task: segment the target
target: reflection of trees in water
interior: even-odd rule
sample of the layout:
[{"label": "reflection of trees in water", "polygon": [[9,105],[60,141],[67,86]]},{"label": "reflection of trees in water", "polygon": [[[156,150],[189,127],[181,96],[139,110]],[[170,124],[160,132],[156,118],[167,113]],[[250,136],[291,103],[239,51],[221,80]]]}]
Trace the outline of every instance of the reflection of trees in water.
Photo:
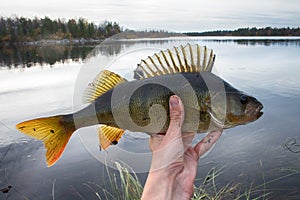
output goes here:
[{"label": "reflection of trees in water", "polygon": [[142,40],[118,40],[120,41],[114,40],[107,40],[92,49],[88,57],[94,57],[100,54],[104,56],[110,57],[111,56],[116,56],[122,52],[123,51],[130,48],[130,47],[138,45],[140,46],[153,45],[159,45],[161,46],[170,42],[173,42],[174,40],[167,39],[163,40],[153,40],[146,39]]},{"label": "reflection of trees in water", "polygon": [[124,49],[121,44],[102,44],[98,46],[97,46],[90,52],[89,57],[94,57],[98,55],[99,54],[103,55],[104,56],[114,56],[120,54],[120,51],[121,53],[122,49]]},{"label": "reflection of trees in water", "polygon": [[[106,40],[98,46],[90,45],[63,45],[29,46],[10,46],[0,47],[0,67],[5,66],[12,68],[15,66],[29,67],[37,65],[41,65],[48,64],[52,65],[58,62],[64,63],[66,60],[78,61],[97,56],[98,54],[109,57],[118,55],[123,51],[133,46],[137,46],[144,47],[148,45],[155,45],[162,46],[168,43],[174,42],[175,40],[165,38],[167,39],[148,40],[150,39],[128,40]],[[191,41],[200,42],[198,41],[209,42],[234,43],[241,45],[258,45],[269,46],[273,45],[282,46],[288,46],[290,45],[300,47],[300,39],[224,39],[220,39],[190,38]],[[182,43],[186,43],[188,41],[182,41]]]},{"label": "reflection of trees in water", "polygon": [[111,41],[109,40],[104,42],[93,49],[90,54],[90,57],[93,57],[99,54],[110,57],[111,56],[115,56],[119,54],[124,50],[136,45],[145,46],[145,44],[150,45],[161,45],[169,43],[174,41],[169,39],[161,40],[150,40],[146,39],[144,40],[118,40],[120,41],[112,40]]},{"label": "reflection of trees in water", "polygon": [[101,44],[97,46],[91,45],[50,45],[40,46],[36,45],[26,46],[8,46],[0,47],[0,67],[5,66],[11,68],[19,66],[26,67],[30,67],[38,65],[42,65],[46,64],[53,65],[57,62],[63,63],[68,60],[76,61],[83,60],[90,57],[94,57],[100,54],[104,56],[115,56],[119,54],[124,50],[129,48],[137,44],[141,45],[148,44],[164,44],[172,40],[155,40],[153,41],[141,40],[138,41],[106,41]]},{"label": "reflection of trees in water", "polygon": [[235,43],[239,45],[244,45],[248,46],[248,45],[252,46],[256,45],[269,46],[287,46],[291,45],[299,47],[300,45],[300,39],[203,39],[203,41],[217,42],[222,43]]},{"label": "reflection of trees in water", "polygon": [[49,64],[52,65],[58,62],[64,62],[68,60],[76,61],[85,59],[90,52],[95,46],[81,46],[59,45],[48,45],[46,46],[10,46],[0,47],[0,66],[6,66],[10,68],[16,66],[29,67],[37,65]]},{"label": "reflection of trees in water", "polygon": [[[150,40],[148,39],[142,40],[144,39],[134,40],[108,40],[104,41],[101,45],[99,45],[90,53],[90,57],[93,57],[99,54],[103,55],[104,56],[115,56],[119,54],[124,50],[129,48],[135,45],[143,46],[150,45],[158,45],[162,46],[168,43],[171,43],[179,40],[174,40],[165,38],[167,39]],[[287,46],[292,45],[296,46],[300,46],[300,39],[244,39],[205,39],[201,38],[201,39],[197,38],[193,39],[194,38],[190,38],[188,39],[192,42],[193,41],[197,42],[201,41],[208,42],[231,43],[235,43],[239,45],[255,45],[272,46],[270,45]],[[184,46],[187,41],[182,41],[182,42]]]}]

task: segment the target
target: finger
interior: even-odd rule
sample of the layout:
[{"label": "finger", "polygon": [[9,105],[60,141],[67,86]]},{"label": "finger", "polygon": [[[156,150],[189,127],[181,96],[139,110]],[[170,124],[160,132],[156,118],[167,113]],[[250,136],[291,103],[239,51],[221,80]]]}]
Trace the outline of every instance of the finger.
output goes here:
[{"label": "finger", "polygon": [[[183,156],[185,151],[182,138],[182,134],[181,130],[184,117],[184,112],[183,105],[179,97],[174,95],[170,97],[169,103],[170,109],[170,122],[169,127],[165,135],[166,136],[158,135],[154,136],[150,141],[154,143],[152,143],[153,152],[152,160],[151,165],[151,170],[155,170],[164,168],[164,167],[168,166],[172,163],[180,161],[181,163],[183,160]],[[158,145],[158,139],[163,137],[163,141]]]},{"label": "finger", "polygon": [[176,140],[180,139],[181,142],[181,129],[184,117],[184,110],[183,105],[179,97],[175,95],[172,95],[169,100],[170,120],[169,128],[165,134],[159,133],[155,135],[151,135],[151,136],[149,140],[151,150],[154,151],[161,147],[162,148],[167,144],[169,144],[172,140],[176,139]]},{"label": "finger", "polygon": [[200,141],[194,148],[196,153],[197,153],[198,157],[198,159],[207,152],[220,137],[222,133],[223,130],[216,130],[211,132]]},{"label": "finger", "polygon": [[149,140],[150,148],[152,152],[157,150],[159,147],[164,138],[164,135],[154,134],[152,136],[151,134]]},{"label": "finger", "polygon": [[184,118],[184,108],[182,102],[178,96],[174,95],[170,97],[169,101],[170,119],[169,127],[166,133],[165,140],[167,140],[169,141],[175,138],[177,138],[181,137],[182,134],[181,131]]}]

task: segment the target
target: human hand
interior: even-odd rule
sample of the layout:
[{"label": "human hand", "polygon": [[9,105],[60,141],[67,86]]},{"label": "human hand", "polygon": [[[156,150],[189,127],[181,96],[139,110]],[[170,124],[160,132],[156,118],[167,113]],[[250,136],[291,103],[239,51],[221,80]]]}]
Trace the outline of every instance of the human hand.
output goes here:
[{"label": "human hand", "polygon": [[153,153],[151,166],[141,199],[189,199],[193,196],[194,188],[194,183],[196,175],[198,161],[201,156],[207,152],[218,139],[221,136],[222,130],[212,131],[193,147],[190,145],[194,137],[195,133],[182,133],[181,130],[184,118],[184,108],[180,98],[175,95],[170,97],[170,125],[165,135],[152,135],[150,138],[150,147]]}]

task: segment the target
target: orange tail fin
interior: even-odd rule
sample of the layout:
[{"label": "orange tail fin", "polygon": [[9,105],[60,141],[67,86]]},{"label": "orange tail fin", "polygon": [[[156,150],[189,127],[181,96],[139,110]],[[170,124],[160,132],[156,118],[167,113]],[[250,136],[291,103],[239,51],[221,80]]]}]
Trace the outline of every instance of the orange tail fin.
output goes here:
[{"label": "orange tail fin", "polygon": [[17,129],[27,135],[36,139],[42,140],[46,149],[46,159],[49,168],[51,166],[59,159],[63,152],[71,136],[76,129],[74,123],[69,121],[64,121],[64,116],[55,116],[51,117],[35,119],[23,122],[16,125]]}]

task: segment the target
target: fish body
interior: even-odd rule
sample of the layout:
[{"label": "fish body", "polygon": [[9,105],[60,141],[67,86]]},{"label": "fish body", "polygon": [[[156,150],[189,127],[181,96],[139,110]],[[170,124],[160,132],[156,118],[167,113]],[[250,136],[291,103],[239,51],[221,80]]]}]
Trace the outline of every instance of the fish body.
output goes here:
[{"label": "fish body", "polygon": [[[229,99],[228,103],[235,100],[230,99],[236,96],[245,96],[245,94],[232,86],[228,83],[217,76],[209,72],[204,72],[200,73],[189,73],[171,74],[160,76],[129,82],[123,83],[108,91],[98,98],[88,106],[73,115],[77,128],[98,124],[102,124],[135,132],[143,132],[153,134],[166,132],[169,122],[169,97],[175,94],[182,99],[186,112],[183,128],[183,132],[196,132],[200,133],[208,131],[209,125],[213,125],[216,128],[229,128],[233,126],[250,122],[249,120],[245,121],[241,120],[230,123],[229,119],[224,118],[224,125],[221,127],[212,120],[210,116],[211,106],[211,94],[224,93],[224,103]],[[221,85],[224,87],[211,87],[217,89],[214,91],[209,90],[207,83]],[[97,120],[85,120],[93,118],[93,109],[96,113]],[[236,103],[242,107],[245,107],[238,98]],[[254,99],[250,100],[259,105],[260,103]],[[229,108],[227,114],[233,114]],[[114,116],[114,113],[119,115],[123,117]],[[257,112],[256,118],[259,116],[259,112]],[[124,116],[130,117],[130,120]],[[225,104],[224,109],[228,106]],[[157,113],[152,115],[151,112]],[[254,98],[250,96],[246,98]]]},{"label": "fish body", "polygon": [[[210,56],[206,64],[202,65],[201,71],[200,60],[199,46],[195,46],[198,59],[194,61],[192,47],[189,45],[189,54],[191,54],[191,64],[188,64],[186,57],[186,50],[182,49],[185,65],[180,62],[178,48],[174,50],[179,60],[175,61],[169,49],[169,61],[163,51],[161,56],[156,54],[154,58],[147,58],[154,64],[157,71],[152,70],[147,60],[142,62],[146,65],[142,69],[143,72],[140,80],[128,81],[116,74],[107,70],[100,73],[98,77],[89,85],[86,95],[90,104],[81,110],[71,114],[35,119],[23,122],[17,125],[17,129],[26,134],[37,139],[43,140],[45,147],[47,150],[46,155],[48,166],[53,165],[60,157],[69,139],[74,131],[83,127],[100,124],[99,133],[100,144],[103,149],[107,148],[110,144],[117,144],[125,130],[129,130],[133,132],[144,132],[150,134],[165,133],[169,124],[169,97],[175,94],[181,98],[185,109],[185,117],[182,130],[185,132],[195,132],[200,133],[215,129],[222,129],[248,123],[257,119],[262,115],[261,110],[263,106],[258,100],[238,90],[222,79],[210,72],[213,62],[214,57]],[[161,59],[165,59],[165,65],[168,65],[168,70],[159,70],[154,61],[155,57],[162,66],[163,64]],[[173,67],[169,66],[172,60]],[[204,54],[203,63],[206,59]]]}]

